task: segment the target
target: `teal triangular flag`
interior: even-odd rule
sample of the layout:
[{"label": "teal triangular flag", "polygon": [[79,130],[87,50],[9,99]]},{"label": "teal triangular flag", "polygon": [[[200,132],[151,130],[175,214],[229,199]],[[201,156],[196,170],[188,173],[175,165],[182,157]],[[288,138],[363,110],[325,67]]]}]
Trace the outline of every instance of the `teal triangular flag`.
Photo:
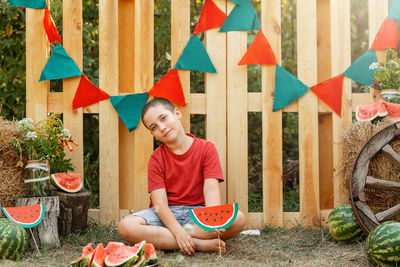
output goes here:
[{"label": "teal triangular flag", "polygon": [[9,0],[10,7],[11,6],[22,7],[26,8],[45,9],[46,5],[47,5],[46,0]]},{"label": "teal triangular flag", "polygon": [[221,27],[219,32],[237,31],[258,30],[260,27],[260,25],[256,11],[250,0],[240,0],[240,5],[235,5],[235,6]]},{"label": "teal triangular flag", "polygon": [[61,44],[57,44],[52,53],[41,74],[39,81],[61,79],[70,77],[79,76],[83,75],[79,68],[73,59],[68,55],[64,49]]},{"label": "teal triangular flag", "polygon": [[400,0],[395,0],[392,2],[391,9],[390,7],[388,18],[395,19],[400,19]]},{"label": "teal triangular flag", "polygon": [[228,0],[230,1],[236,4],[236,5],[240,5],[240,0]]},{"label": "teal triangular flag", "polygon": [[213,65],[203,44],[199,39],[197,35],[190,38],[183,51],[177,62],[174,67],[174,69],[180,69],[193,70],[212,73],[217,73]]},{"label": "teal triangular flag", "polygon": [[275,80],[274,98],[273,107],[273,111],[276,111],[284,107],[305,94],[310,88],[304,84],[298,79],[279,65],[276,65]]},{"label": "teal triangular flag", "polygon": [[371,86],[373,77],[374,71],[374,70],[369,69],[369,67],[372,63],[377,62],[377,59],[376,54],[374,50],[369,50],[366,52],[354,62],[351,65],[343,74],[345,76],[349,78],[367,86]]},{"label": "teal triangular flag", "polygon": [[143,108],[147,102],[149,95],[145,93],[140,93],[136,94],[131,94],[119,96],[110,96],[111,103],[121,119],[126,126],[130,132],[136,128],[139,122],[141,117],[141,113]]}]

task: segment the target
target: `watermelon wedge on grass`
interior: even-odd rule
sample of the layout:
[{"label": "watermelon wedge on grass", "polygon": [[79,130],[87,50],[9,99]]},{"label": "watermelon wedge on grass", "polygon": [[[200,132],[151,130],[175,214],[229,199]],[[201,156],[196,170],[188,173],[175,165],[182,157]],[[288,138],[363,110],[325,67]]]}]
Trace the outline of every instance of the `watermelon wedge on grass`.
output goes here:
[{"label": "watermelon wedge on grass", "polygon": [[195,209],[190,209],[190,215],[194,222],[201,228],[208,231],[213,231],[216,229],[225,229],[229,227],[233,223],[237,216],[238,210],[238,203],[231,203],[233,204],[228,204],[216,206],[207,207]]},{"label": "watermelon wedge on grass", "polygon": [[37,226],[42,220],[44,216],[45,212],[45,205],[44,203],[40,203],[35,205],[19,207],[3,207],[2,209],[3,213],[7,216],[8,219],[16,223],[25,228],[29,228]]}]

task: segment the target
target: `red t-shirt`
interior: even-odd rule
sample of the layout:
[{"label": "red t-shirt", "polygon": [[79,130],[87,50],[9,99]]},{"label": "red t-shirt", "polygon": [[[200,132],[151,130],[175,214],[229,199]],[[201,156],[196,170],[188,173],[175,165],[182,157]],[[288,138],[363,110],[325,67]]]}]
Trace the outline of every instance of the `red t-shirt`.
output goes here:
[{"label": "red t-shirt", "polygon": [[190,147],[183,155],[176,155],[164,144],[160,145],[152,154],[148,166],[148,192],[162,188],[166,189],[167,196],[169,205],[205,205],[205,201],[203,191],[204,183],[204,179],[211,178],[217,178],[221,183],[224,179],[217,151],[213,143],[202,139],[197,138],[190,134],[187,134],[195,139]]}]

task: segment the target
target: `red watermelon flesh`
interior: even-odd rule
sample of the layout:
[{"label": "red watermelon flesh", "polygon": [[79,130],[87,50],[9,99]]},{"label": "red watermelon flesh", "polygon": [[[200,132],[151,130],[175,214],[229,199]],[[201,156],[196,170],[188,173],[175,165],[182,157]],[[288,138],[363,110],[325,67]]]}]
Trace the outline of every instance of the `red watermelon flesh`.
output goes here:
[{"label": "red watermelon flesh", "polygon": [[25,228],[30,228],[38,225],[42,220],[44,216],[45,210],[45,205],[44,203],[40,203],[35,205],[19,207],[4,207],[2,208],[3,212],[7,217],[10,220],[20,225]]},{"label": "red watermelon flesh", "polygon": [[201,208],[195,209],[190,210],[190,214],[194,222],[200,227],[205,230],[209,231],[213,231],[216,229],[225,229],[229,227],[233,222],[236,218],[238,210],[238,205],[239,204],[235,203],[230,204],[215,206]]},{"label": "red watermelon flesh", "polygon": [[121,246],[125,245],[124,244],[120,242],[109,242],[107,245],[106,249],[105,247],[105,252],[106,256],[110,255],[112,252]]},{"label": "red watermelon flesh", "polygon": [[379,117],[384,117],[388,115],[387,106],[385,105],[385,101],[381,100],[379,101],[371,104],[359,106],[357,106],[356,113],[356,117],[357,121],[371,121],[376,118]]},{"label": "red watermelon flesh", "polygon": [[148,265],[155,263],[157,261],[157,257],[154,245],[151,243],[146,243],[145,248],[145,250],[144,255]]},{"label": "red watermelon flesh", "polygon": [[388,118],[395,119],[400,119],[400,104],[391,103],[387,102],[384,102],[384,104],[386,108],[388,114],[387,115]]},{"label": "red watermelon flesh", "polygon": [[101,243],[99,243],[96,248],[94,252],[94,256],[93,256],[91,261],[90,266],[103,267],[105,266],[104,261],[104,260],[106,256],[103,244]]},{"label": "red watermelon flesh", "polygon": [[69,173],[55,173],[50,176],[52,184],[59,189],[69,193],[73,193],[77,192],[81,190],[83,186],[83,181],[81,175],[78,173],[67,172]]},{"label": "red watermelon flesh", "polygon": [[107,267],[108,266],[118,266],[123,265],[130,266],[135,263],[138,259],[139,257],[137,254],[137,249],[133,249],[134,247],[127,246],[123,245],[113,251],[110,255],[106,256],[105,260],[104,261]]},{"label": "red watermelon flesh", "polygon": [[82,256],[85,256],[93,252],[94,251],[92,247],[92,243],[89,243],[89,244],[82,248]]}]

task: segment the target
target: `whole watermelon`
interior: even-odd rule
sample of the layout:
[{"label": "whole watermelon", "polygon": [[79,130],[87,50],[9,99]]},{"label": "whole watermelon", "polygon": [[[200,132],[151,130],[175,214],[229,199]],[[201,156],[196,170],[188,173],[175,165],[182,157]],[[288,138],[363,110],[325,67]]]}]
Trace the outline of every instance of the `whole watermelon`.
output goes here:
[{"label": "whole watermelon", "polygon": [[388,221],[379,225],[369,234],[365,244],[365,250],[369,258],[376,263],[381,266],[400,266],[400,223],[393,221]]},{"label": "whole watermelon", "polygon": [[19,260],[21,256],[27,248],[28,241],[26,232],[24,228],[19,225],[4,218],[0,218],[0,259]]},{"label": "whole watermelon", "polygon": [[343,241],[349,243],[362,239],[365,236],[363,232],[355,218],[352,209],[351,204],[347,203],[338,206],[334,208],[331,212],[328,217],[328,223],[330,235],[337,241]]}]

